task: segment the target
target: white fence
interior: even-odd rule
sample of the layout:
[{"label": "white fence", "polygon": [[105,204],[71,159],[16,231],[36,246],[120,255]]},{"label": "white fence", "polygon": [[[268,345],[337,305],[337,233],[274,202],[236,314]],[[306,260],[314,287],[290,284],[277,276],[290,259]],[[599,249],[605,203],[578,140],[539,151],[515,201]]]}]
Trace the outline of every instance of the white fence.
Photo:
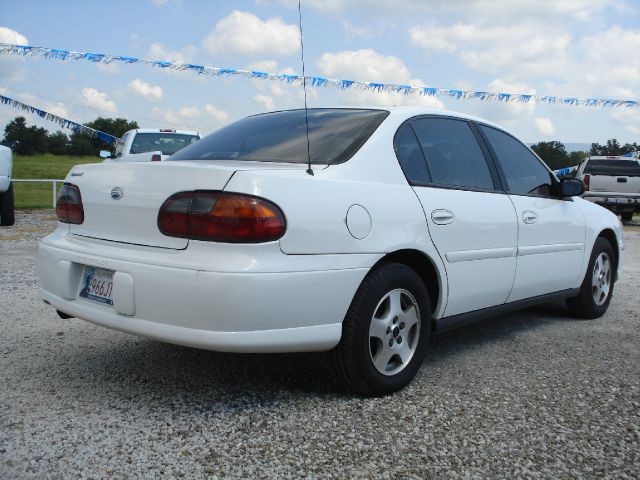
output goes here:
[{"label": "white fence", "polygon": [[57,183],[64,183],[64,179],[12,179],[12,182],[36,183],[51,182],[53,183],[52,192],[52,198],[53,208],[56,208],[57,204]]}]

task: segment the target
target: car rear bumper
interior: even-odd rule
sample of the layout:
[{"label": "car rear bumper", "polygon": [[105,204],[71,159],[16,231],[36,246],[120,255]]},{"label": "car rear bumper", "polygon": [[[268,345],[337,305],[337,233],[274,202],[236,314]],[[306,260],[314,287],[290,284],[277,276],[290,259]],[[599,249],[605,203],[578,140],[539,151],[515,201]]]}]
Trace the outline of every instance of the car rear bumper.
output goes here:
[{"label": "car rear bumper", "polygon": [[[339,342],[341,335],[341,322],[360,283],[369,269],[360,267],[325,270],[295,270],[279,272],[215,271],[177,266],[175,255],[189,256],[189,251],[167,253],[157,248],[158,264],[149,263],[149,256],[138,262],[120,259],[113,255],[87,255],[79,248],[60,248],[60,244],[68,247],[64,234],[57,232],[41,242],[38,251],[38,264],[41,298],[61,312],[102,326],[171,343],[212,350],[235,352],[284,352],[329,350]],[[114,270],[113,306],[98,303],[78,296],[85,265]],[[171,266],[163,265],[162,257],[171,257]]]},{"label": "car rear bumper", "polygon": [[631,197],[622,195],[617,196],[615,195],[602,195],[586,194],[582,197],[586,200],[593,202],[610,210],[617,212],[631,212],[640,211],[640,196]]}]

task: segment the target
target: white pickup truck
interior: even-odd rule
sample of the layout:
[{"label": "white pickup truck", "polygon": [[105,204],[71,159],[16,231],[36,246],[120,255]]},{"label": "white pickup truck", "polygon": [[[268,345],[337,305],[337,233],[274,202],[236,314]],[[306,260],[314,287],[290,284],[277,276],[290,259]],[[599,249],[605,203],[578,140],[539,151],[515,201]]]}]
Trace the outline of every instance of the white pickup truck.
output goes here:
[{"label": "white pickup truck", "polygon": [[584,181],[586,189],[583,198],[598,204],[621,216],[623,221],[631,221],[635,212],[640,212],[640,160],[634,157],[618,156],[590,156],[578,168],[576,176]]},{"label": "white pickup truck", "polygon": [[101,151],[100,156],[105,158],[105,162],[136,162],[159,161],[164,160],[181,149],[191,144],[200,139],[199,132],[164,129],[135,129],[127,132],[116,142],[114,154],[109,151]]},{"label": "white pickup truck", "polygon": [[0,145],[0,226],[9,226],[15,224],[13,187],[11,182],[12,168],[12,151],[7,147]]}]

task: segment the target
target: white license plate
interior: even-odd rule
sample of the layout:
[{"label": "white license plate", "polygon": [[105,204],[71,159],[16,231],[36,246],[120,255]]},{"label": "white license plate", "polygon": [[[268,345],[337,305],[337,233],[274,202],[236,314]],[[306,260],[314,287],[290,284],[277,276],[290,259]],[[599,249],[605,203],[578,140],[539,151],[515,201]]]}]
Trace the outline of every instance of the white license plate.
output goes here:
[{"label": "white license plate", "polygon": [[86,266],[84,270],[79,296],[93,301],[108,305],[113,305],[112,293],[113,289],[113,281],[114,271],[95,267]]}]

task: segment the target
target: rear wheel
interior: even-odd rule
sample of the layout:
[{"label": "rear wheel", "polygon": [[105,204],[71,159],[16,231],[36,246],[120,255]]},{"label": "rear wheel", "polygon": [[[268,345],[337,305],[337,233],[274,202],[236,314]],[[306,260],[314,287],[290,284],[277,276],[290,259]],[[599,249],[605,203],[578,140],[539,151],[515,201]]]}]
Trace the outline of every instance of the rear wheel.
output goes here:
[{"label": "rear wheel", "polygon": [[343,322],[343,332],[341,342],[332,353],[334,366],[340,380],[351,390],[361,395],[376,396],[392,393],[405,387],[413,378],[422,364],[429,340],[431,325],[430,303],[427,289],[418,274],[407,266],[394,263],[385,263],[372,270],[363,281],[355,296]]},{"label": "rear wheel", "polygon": [[567,299],[566,303],[570,311],[578,317],[589,319],[597,318],[601,316],[606,312],[612,297],[614,286],[615,264],[615,258],[612,246],[607,239],[600,237],[596,240],[593,248],[587,271],[578,296]]},{"label": "rear wheel", "polygon": [[15,221],[14,204],[13,184],[10,184],[9,189],[5,192],[0,195],[0,226],[9,226],[14,225]]},{"label": "rear wheel", "polygon": [[628,222],[632,221],[634,212],[623,212],[622,214],[621,212],[621,217],[622,221]]}]

